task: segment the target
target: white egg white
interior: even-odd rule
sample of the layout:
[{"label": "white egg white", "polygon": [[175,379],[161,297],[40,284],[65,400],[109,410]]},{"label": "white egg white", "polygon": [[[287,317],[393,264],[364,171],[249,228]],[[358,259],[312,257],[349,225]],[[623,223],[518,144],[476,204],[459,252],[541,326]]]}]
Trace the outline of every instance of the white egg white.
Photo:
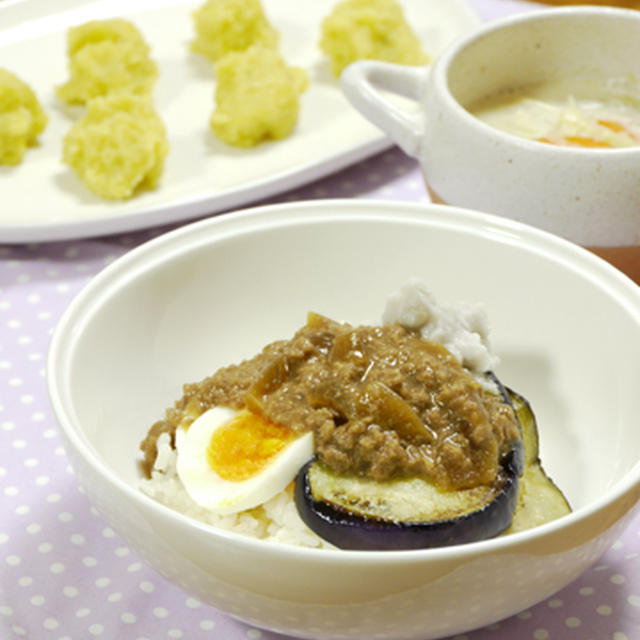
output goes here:
[{"label": "white egg white", "polygon": [[221,515],[236,513],[262,504],[284,489],[295,477],[300,468],[313,456],[313,433],[303,434],[284,448],[266,467],[249,478],[241,481],[231,481],[221,478],[211,467],[207,458],[207,451],[213,434],[216,430],[236,417],[237,411],[222,407],[214,407],[197,418],[186,430],[176,434],[177,462],[177,473],[187,492],[196,503],[213,512]]}]

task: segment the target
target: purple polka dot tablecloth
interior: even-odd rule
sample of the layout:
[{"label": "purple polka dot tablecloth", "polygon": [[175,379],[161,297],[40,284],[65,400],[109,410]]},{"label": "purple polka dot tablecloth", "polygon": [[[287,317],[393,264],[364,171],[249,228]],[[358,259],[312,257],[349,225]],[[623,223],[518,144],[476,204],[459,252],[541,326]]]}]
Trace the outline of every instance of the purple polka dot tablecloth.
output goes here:
[{"label": "purple polka dot tablecloth", "polygon": [[[188,639],[285,639],[278,635],[243,624],[190,597],[149,568],[105,522],[80,489],[62,447],[46,393],[45,364],[49,340],[57,320],[79,290],[104,267],[134,247],[169,230],[170,226],[110,237],[28,245],[0,245],[0,640],[27,638],[33,640],[83,640],[87,638],[129,640]],[[556,595],[515,616],[482,629],[456,636],[455,640],[640,640],[640,518],[636,518],[597,564]],[[430,201],[416,163],[394,148],[322,180],[269,200],[275,202],[333,197],[366,198],[411,201]],[[476,0],[475,4],[485,20],[518,9],[518,2]]]}]

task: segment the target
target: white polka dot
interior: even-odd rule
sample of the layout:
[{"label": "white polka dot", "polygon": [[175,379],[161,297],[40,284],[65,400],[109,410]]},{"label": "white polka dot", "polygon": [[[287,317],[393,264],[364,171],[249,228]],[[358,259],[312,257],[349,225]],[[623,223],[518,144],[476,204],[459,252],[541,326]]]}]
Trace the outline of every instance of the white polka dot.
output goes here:
[{"label": "white polka dot", "polygon": [[35,400],[34,396],[29,394],[25,394],[20,397],[20,402],[23,404],[32,404]]},{"label": "white polka dot", "polygon": [[103,537],[107,538],[111,538],[115,537],[115,532],[110,528],[104,528],[102,532]]},{"label": "white polka dot", "polygon": [[568,617],[565,621],[565,625],[570,628],[576,628],[580,626],[581,625],[581,621],[579,618],[575,617]]},{"label": "white polka dot", "polygon": [[8,384],[13,387],[18,387],[22,385],[24,381],[20,378],[11,378],[8,380]]},{"label": "white polka dot", "polygon": [[58,620],[52,617],[50,617],[45,619],[43,623],[44,628],[51,630],[55,629],[59,627],[59,623]]},{"label": "white polka dot", "polygon": [[110,594],[107,599],[110,602],[117,602],[121,600],[123,596],[122,593],[118,592],[113,592],[115,593]]},{"label": "white polka dot", "polygon": [[21,559],[19,556],[15,555],[10,555],[5,558],[6,563],[11,566],[17,566],[21,563]]},{"label": "white polka dot", "polygon": [[27,468],[32,468],[38,465],[39,463],[38,459],[34,458],[27,458],[24,462],[24,466],[29,467]]},{"label": "white polka dot", "polygon": [[139,584],[139,588],[144,592],[147,593],[151,593],[155,590],[155,586],[150,582],[146,581],[144,581]]},{"label": "white polka dot", "polygon": [[183,632],[179,629],[170,629],[167,633],[168,637],[174,639],[179,639],[183,637]]},{"label": "white polka dot", "polygon": [[73,520],[73,516],[71,513],[67,512],[60,512],[58,515],[58,520],[62,522],[68,522]]},{"label": "white polka dot", "polygon": [[63,589],[63,593],[66,597],[71,598],[75,598],[78,594],[78,589],[72,586],[65,586]]},{"label": "white polka dot", "polygon": [[30,603],[35,606],[40,606],[44,604],[45,600],[44,596],[40,595],[35,595],[30,599]]},{"label": "white polka dot", "polygon": [[115,555],[119,557],[123,557],[129,555],[130,552],[129,548],[125,547],[119,547],[114,551]]},{"label": "white polka dot", "polygon": [[48,553],[53,549],[53,545],[49,542],[45,542],[38,545],[38,550],[39,552],[44,554]]},{"label": "white polka dot", "polygon": [[603,616],[607,616],[611,615],[612,611],[611,607],[607,605],[601,605],[596,608],[596,610],[598,614]]},{"label": "white polka dot", "polygon": [[102,578],[98,578],[95,582],[96,586],[100,588],[103,588],[107,586],[111,583],[111,580],[107,577],[100,577]]},{"label": "white polka dot", "polygon": [[60,283],[56,285],[55,290],[59,293],[66,293],[70,290],[71,286],[67,283]]},{"label": "white polka dot", "polygon": [[79,618],[82,618],[86,617],[91,613],[90,609],[86,608],[82,608],[78,610],[77,610],[75,615]]},{"label": "white polka dot", "polygon": [[13,497],[19,494],[19,490],[17,487],[13,486],[9,486],[4,489],[4,494],[9,497]]},{"label": "white polka dot", "polygon": [[627,600],[629,604],[635,607],[640,607],[640,596],[636,595],[632,595],[628,596]]},{"label": "white polka dot", "polygon": [[623,632],[615,631],[612,637],[612,640],[628,640],[628,636],[624,633]]},{"label": "white polka dot", "polygon": [[200,628],[206,631],[212,629],[216,626],[215,625],[214,621],[209,619],[205,619],[200,622]]},{"label": "white polka dot", "polygon": [[246,634],[247,638],[249,638],[253,640],[261,637],[263,635],[262,634],[259,630],[255,629],[249,629]]},{"label": "white polka dot", "polygon": [[16,635],[21,636],[26,636],[27,634],[26,630],[24,628],[17,625],[13,625],[15,626],[12,626],[12,630]]},{"label": "white polka dot", "polygon": [[155,616],[159,618],[166,618],[169,614],[168,610],[166,608],[162,607],[155,607],[153,610],[154,617]]},{"label": "white polka dot", "polygon": [[101,635],[104,631],[104,626],[98,623],[89,626],[88,630],[90,634],[96,636]]},{"label": "white polka dot", "polygon": [[36,523],[32,523],[28,525],[27,525],[26,529],[25,529],[27,533],[31,534],[35,534],[41,531],[41,525]]},{"label": "white polka dot", "polygon": [[134,563],[133,563],[127,567],[127,571],[131,573],[136,572],[142,569],[142,564],[138,562]]},{"label": "white polka dot", "polygon": [[626,578],[624,575],[620,574],[615,574],[610,577],[610,581],[614,584],[623,584],[626,582]]},{"label": "white polka dot", "polygon": [[193,598],[188,598],[185,603],[187,607],[192,609],[196,609],[202,607],[201,602]]},{"label": "white polka dot", "polygon": [[12,363],[10,361],[4,360],[0,360],[0,369],[6,370],[11,368],[12,367]]},{"label": "white polka dot", "polygon": [[0,544],[3,544],[7,542],[10,538],[8,534],[4,533],[0,533]]},{"label": "white polka dot", "polygon": [[548,630],[544,629],[536,629],[533,634],[533,636],[534,640],[548,640],[549,636]]},{"label": "white polka dot", "polygon": [[22,325],[20,321],[16,319],[10,319],[6,324],[7,327],[11,329],[17,329],[21,327]]},{"label": "white polka dot", "polygon": [[137,617],[132,613],[128,612],[121,614],[121,621],[126,624],[133,624],[137,621]]},{"label": "white polka dot", "polygon": [[29,513],[31,509],[28,505],[19,505],[14,511],[16,515],[25,515]]},{"label": "white polka dot", "polygon": [[32,577],[30,576],[22,576],[18,581],[18,585],[22,587],[28,587],[32,585],[34,581]]},{"label": "white polka dot", "polygon": [[98,560],[95,557],[91,556],[87,556],[83,557],[82,562],[85,566],[89,568],[94,567],[98,564]]},{"label": "white polka dot", "polygon": [[49,503],[55,503],[60,501],[62,497],[59,493],[52,493],[48,495],[47,494],[46,501]]},{"label": "white polka dot", "polygon": [[34,293],[32,294],[31,294],[26,298],[28,303],[31,304],[36,304],[40,302],[41,298],[40,294]]},{"label": "white polka dot", "polygon": [[12,442],[13,447],[17,449],[22,449],[26,447],[27,443],[24,439],[17,439]]},{"label": "white polka dot", "polygon": [[519,613],[518,612],[517,616],[519,619],[526,620],[531,618],[533,616],[532,615],[531,611],[524,611]]},{"label": "white polka dot", "polygon": [[41,486],[45,486],[50,483],[50,478],[47,476],[38,476],[36,479],[36,485]]},{"label": "white polka dot", "polygon": [[10,606],[6,605],[0,605],[0,615],[9,616],[13,615],[13,610]]},{"label": "white polka dot", "polygon": [[49,568],[51,572],[51,573],[58,574],[63,573],[65,570],[65,566],[63,563],[57,562],[58,563],[53,563]]},{"label": "white polka dot", "polygon": [[37,422],[41,422],[45,420],[46,416],[44,413],[40,412],[34,412],[31,417],[32,421]]}]

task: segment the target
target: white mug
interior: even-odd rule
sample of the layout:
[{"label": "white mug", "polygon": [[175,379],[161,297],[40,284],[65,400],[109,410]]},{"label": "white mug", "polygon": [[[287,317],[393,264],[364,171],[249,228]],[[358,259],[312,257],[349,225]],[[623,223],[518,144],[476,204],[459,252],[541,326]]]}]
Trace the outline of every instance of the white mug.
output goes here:
[{"label": "white mug", "polygon": [[346,97],[361,113],[391,137],[408,154],[418,159],[433,200],[509,217],[547,230],[607,255],[614,263],[621,258],[631,276],[640,280],[640,146],[618,149],[594,149],[553,146],[507,134],[481,121],[464,108],[478,100],[505,90],[591,73],[595,84],[605,78],[624,78],[635,89],[640,109],[640,11],[585,6],[538,10],[489,23],[450,45],[431,67],[409,67],[374,61],[357,61],[343,72],[341,80]]}]

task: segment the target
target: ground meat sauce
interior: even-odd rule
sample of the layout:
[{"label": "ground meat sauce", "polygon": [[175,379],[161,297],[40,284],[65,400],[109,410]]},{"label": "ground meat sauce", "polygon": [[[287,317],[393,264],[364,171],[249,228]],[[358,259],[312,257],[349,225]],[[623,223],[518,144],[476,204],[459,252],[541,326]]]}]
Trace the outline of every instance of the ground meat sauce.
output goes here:
[{"label": "ground meat sauce", "polygon": [[440,344],[426,340],[399,325],[355,327],[334,322],[316,314],[310,314],[307,323],[290,340],[274,342],[252,359],[222,369],[199,383],[185,385],[183,397],[167,412],[166,419],[153,425],[141,447],[145,455],[144,468],[149,474],[156,455],[156,440],[163,431],[173,435],[178,426],[187,426],[199,415],[213,406],[219,405],[237,409],[248,408],[275,423],[287,426],[297,431],[314,433],[316,453],[324,463],[339,473],[364,475],[380,481],[401,477],[420,476],[445,489],[459,489],[492,483],[498,471],[500,458],[520,436],[517,421],[510,406],[498,395],[488,391]]}]

